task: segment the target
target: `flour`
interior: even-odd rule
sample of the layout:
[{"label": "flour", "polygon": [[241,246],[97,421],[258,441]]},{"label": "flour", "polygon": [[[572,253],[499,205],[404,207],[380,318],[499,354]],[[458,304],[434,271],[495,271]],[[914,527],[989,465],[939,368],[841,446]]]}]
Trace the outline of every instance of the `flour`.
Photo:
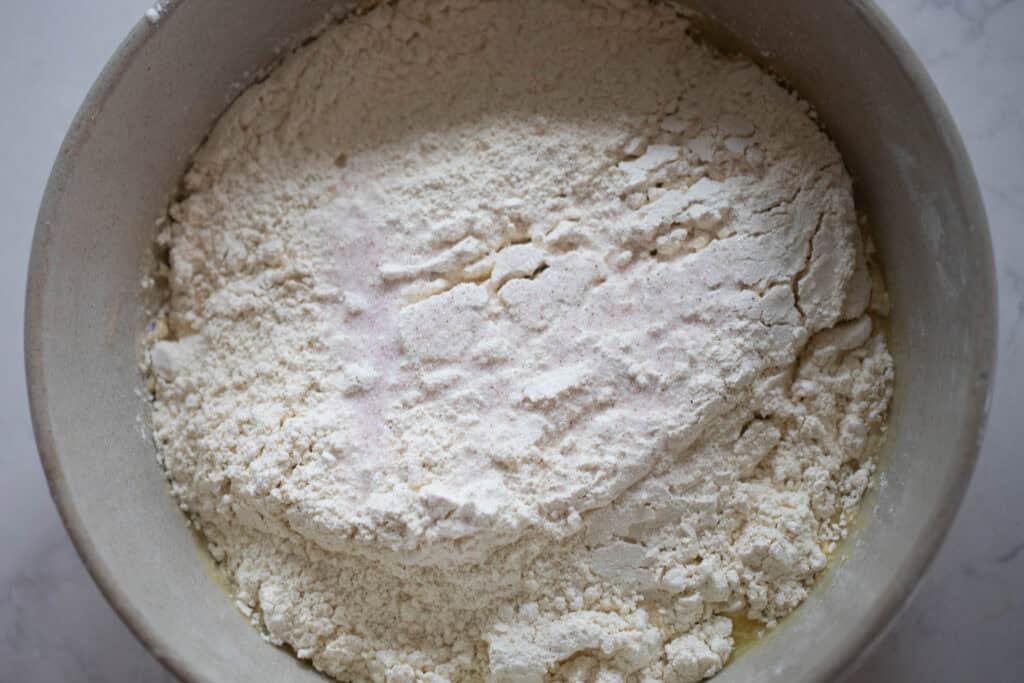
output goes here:
[{"label": "flour", "polygon": [[734,647],[730,614],[772,624],[803,601],[868,485],[890,395],[892,362],[870,314],[885,314],[885,298],[856,219],[850,183],[835,147],[813,122],[808,107],[749,62],[723,57],[687,36],[685,22],[667,8],[637,1],[399,2],[350,17],[299,51],[231,106],[197,155],[159,241],[169,251],[168,300],[149,346],[155,436],[174,494],[207,538],[244,611],[277,642],[339,680],[697,681],[722,669]]},{"label": "flour", "polygon": [[147,21],[151,24],[157,24],[161,19],[166,9],[166,0],[158,0],[154,5],[146,10],[144,14]]}]

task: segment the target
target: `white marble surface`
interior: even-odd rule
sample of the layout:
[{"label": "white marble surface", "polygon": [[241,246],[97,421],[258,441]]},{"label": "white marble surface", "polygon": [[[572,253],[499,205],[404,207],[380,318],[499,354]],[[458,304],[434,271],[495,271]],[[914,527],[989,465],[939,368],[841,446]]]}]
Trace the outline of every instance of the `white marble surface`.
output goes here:
[{"label": "white marble surface", "polygon": [[[849,680],[859,683],[882,681],[1021,681],[1024,677],[1024,464],[1021,454],[1024,357],[1024,0],[882,0],[881,4],[922,57],[950,107],[966,141],[983,190],[993,232],[999,276],[1001,323],[996,391],[983,452],[964,505],[941,552],[907,610]],[[0,29],[0,226],[0,321],[0,430],[6,445],[0,452],[0,683],[146,681],[172,680],[135,640],[100,596],[68,541],[51,502],[37,460],[25,397],[21,344],[22,296],[33,223],[48,171],[66,127],[101,66],[146,7],[149,0],[38,0],[5,3]]]}]

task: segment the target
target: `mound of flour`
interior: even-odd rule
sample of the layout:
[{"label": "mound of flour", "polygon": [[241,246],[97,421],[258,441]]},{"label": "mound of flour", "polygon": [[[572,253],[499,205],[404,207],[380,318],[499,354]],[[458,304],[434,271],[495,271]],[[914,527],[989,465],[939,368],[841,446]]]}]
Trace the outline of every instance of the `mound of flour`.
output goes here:
[{"label": "mound of flour", "polygon": [[235,589],[238,604],[271,638],[342,681],[696,681],[717,672],[731,656],[733,616],[772,624],[802,602],[867,485],[890,394],[891,360],[870,314],[885,314],[885,295],[867,259],[843,162],[804,104],[749,62],[723,57],[687,36],[685,22],[669,10],[637,0],[397,1],[351,17],[294,54],[229,108],[197,156],[159,240],[169,253],[168,299],[148,343],[154,432],[175,495],[204,533]]}]

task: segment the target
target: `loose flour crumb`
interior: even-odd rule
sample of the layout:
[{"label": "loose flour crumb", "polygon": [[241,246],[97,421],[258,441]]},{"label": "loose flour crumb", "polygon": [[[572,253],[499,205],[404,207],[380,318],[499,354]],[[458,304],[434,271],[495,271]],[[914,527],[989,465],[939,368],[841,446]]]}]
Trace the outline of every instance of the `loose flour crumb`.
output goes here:
[{"label": "loose flour crumb", "polygon": [[870,315],[885,298],[856,221],[850,181],[835,147],[810,118],[808,107],[747,60],[726,58],[688,37],[685,22],[667,8],[638,0],[396,1],[346,19],[294,54],[229,108],[197,155],[159,242],[169,248],[168,300],[147,342],[155,437],[175,495],[204,533],[242,608],[268,635],[331,676],[352,681],[697,681],[721,670],[733,649],[731,616],[772,624],[802,602],[867,487],[890,396],[892,361]]}]

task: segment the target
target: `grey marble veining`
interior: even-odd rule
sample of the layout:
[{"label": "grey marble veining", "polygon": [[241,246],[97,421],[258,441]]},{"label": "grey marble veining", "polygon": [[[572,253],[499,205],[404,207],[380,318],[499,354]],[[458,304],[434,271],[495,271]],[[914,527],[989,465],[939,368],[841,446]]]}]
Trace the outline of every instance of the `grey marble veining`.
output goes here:
[{"label": "grey marble veining", "polygon": [[[1000,289],[999,364],[989,426],[979,464],[960,514],[943,548],[909,606],[875,650],[847,678],[856,683],[887,681],[1018,681],[1024,679],[1024,415],[1024,233],[1024,0],[884,0],[880,3],[921,56],[959,124],[981,184],[993,231]],[[0,683],[172,681],[115,616],[84,571],[58,520],[37,461],[25,397],[21,350],[22,292],[35,213],[53,156],[79,103],[107,57],[147,7],[149,0],[37,0],[6,4],[0,24],[0,200],[0,292],[0,319],[6,322],[0,334],[0,430],[6,441],[0,453]]]}]

